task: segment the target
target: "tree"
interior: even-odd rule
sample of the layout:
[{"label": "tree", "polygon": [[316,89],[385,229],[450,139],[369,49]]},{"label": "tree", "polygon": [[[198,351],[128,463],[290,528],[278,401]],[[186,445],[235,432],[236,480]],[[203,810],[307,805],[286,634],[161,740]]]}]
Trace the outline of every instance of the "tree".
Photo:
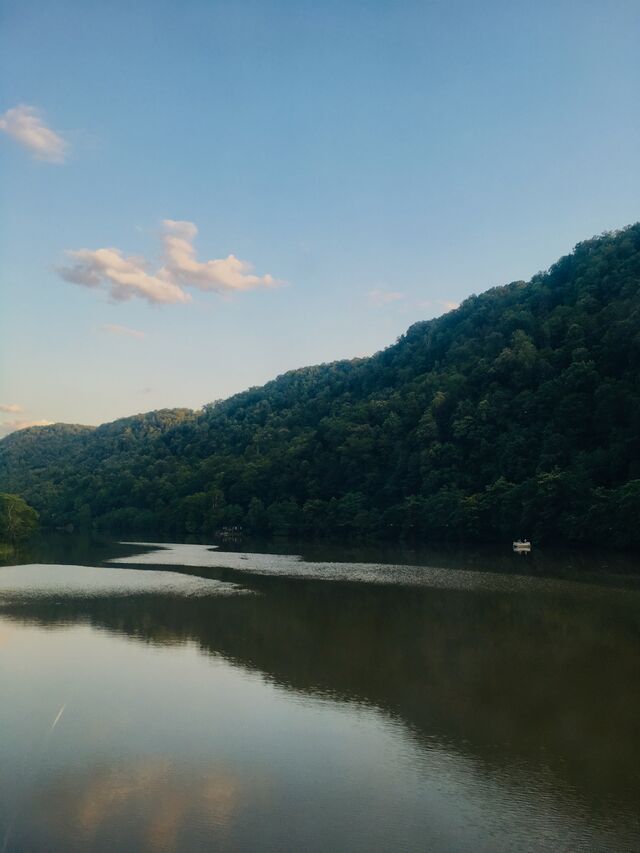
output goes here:
[{"label": "tree", "polygon": [[517,281],[465,300],[459,308],[433,320],[415,323],[395,344],[370,357],[299,369],[196,412],[178,409],[153,412],[94,428],[61,424],[20,430],[0,440],[0,490],[20,494],[42,514],[43,525],[105,526],[133,531],[142,524],[175,533],[215,531],[230,526],[257,533],[462,539],[509,541],[522,535],[580,545],[604,540],[622,547],[637,547],[638,486],[640,462],[640,222],[620,232],[601,235],[578,245],[572,254],[527,282]]},{"label": "tree", "polygon": [[16,495],[0,493],[0,538],[14,546],[34,533],[38,525],[38,513],[21,498]]}]

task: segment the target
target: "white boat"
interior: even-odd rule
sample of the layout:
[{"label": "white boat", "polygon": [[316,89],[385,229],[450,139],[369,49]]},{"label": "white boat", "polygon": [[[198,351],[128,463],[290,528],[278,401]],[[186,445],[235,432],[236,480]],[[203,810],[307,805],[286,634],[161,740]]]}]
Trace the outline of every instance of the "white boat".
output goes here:
[{"label": "white boat", "polygon": [[529,553],[531,550],[531,542],[528,540],[517,540],[513,542],[513,551],[517,553]]}]

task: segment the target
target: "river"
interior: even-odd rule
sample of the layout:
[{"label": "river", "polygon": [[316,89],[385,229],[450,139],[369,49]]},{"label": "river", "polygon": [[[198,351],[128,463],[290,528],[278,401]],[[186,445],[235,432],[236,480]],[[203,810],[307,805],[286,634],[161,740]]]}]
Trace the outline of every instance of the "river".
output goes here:
[{"label": "river", "polygon": [[634,851],[640,850],[640,566],[634,558],[549,553],[520,556],[494,551],[404,551],[399,549],[298,547],[300,557],[274,545],[246,550],[191,544],[96,542],[69,535],[46,539],[0,571],[0,853],[31,851],[146,851],[357,852]]}]

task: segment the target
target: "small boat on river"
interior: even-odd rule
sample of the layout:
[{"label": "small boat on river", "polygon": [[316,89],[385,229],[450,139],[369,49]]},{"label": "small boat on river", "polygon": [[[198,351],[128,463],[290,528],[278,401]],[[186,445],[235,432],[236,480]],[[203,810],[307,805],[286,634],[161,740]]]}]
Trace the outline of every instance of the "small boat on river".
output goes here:
[{"label": "small boat on river", "polygon": [[531,542],[528,540],[517,540],[513,542],[513,551],[516,553],[529,553],[531,550]]}]

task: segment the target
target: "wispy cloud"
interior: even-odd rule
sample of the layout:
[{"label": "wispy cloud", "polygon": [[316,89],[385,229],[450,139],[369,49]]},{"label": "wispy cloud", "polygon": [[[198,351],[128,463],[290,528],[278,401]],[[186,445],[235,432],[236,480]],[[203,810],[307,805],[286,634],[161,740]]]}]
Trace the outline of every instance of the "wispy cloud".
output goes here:
[{"label": "wispy cloud", "polygon": [[10,404],[0,404],[0,412],[7,413],[20,413],[24,411],[23,407],[15,402]]},{"label": "wispy cloud", "polygon": [[444,309],[445,313],[449,311],[457,309],[459,307],[459,303],[454,301],[439,299],[435,300],[421,300],[416,303],[416,307],[426,310],[437,311]]},{"label": "wispy cloud", "polygon": [[40,113],[35,107],[27,105],[20,105],[6,111],[0,118],[0,130],[6,133],[31,153],[37,159],[59,164],[64,162],[68,148],[66,141],[57,133],[46,125]]},{"label": "wispy cloud", "polygon": [[104,324],[102,327],[103,330],[111,335],[128,337],[143,340],[146,336],[145,332],[117,324]]},{"label": "wispy cloud", "polygon": [[114,248],[69,250],[67,254],[76,261],[73,265],[58,268],[58,273],[67,281],[91,288],[107,289],[113,301],[124,301],[137,297],[156,304],[181,303],[191,302],[192,296],[183,288],[192,286],[201,290],[225,293],[273,287],[280,283],[270,275],[253,275],[251,264],[232,255],[222,258],[198,262],[193,244],[198,231],[193,223],[185,221],[163,220],[161,237],[164,249],[163,265],[154,272],[145,257],[133,256],[126,257],[119,249]]},{"label": "wispy cloud", "polygon": [[383,307],[393,303],[401,302],[405,299],[405,295],[401,292],[397,291],[389,291],[381,289],[373,289],[367,294],[370,304],[376,307]]},{"label": "wispy cloud", "polygon": [[429,317],[434,317],[455,309],[459,307],[459,303],[450,300],[440,299],[421,299],[415,300],[402,292],[378,288],[368,292],[367,297],[369,304],[377,309],[385,308],[399,314],[415,313],[416,311],[428,312]]},{"label": "wispy cloud", "polygon": [[46,420],[15,420],[2,423],[0,423],[0,437],[4,437],[10,433],[27,428],[37,426],[46,426],[52,424],[53,422]]}]

